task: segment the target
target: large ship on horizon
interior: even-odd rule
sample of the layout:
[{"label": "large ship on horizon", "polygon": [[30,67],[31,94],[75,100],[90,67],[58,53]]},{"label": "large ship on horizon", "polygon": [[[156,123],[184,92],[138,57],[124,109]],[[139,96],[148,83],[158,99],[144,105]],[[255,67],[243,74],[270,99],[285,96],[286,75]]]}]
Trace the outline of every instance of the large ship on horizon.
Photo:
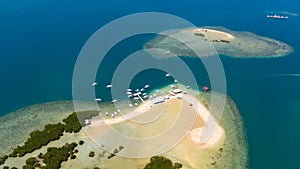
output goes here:
[{"label": "large ship on horizon", "polygon": [[269,18],[282,19],[288,19],[288,16],[281,15],[277,15],[275,14],[273,15],[268,15],[265,17]]}]

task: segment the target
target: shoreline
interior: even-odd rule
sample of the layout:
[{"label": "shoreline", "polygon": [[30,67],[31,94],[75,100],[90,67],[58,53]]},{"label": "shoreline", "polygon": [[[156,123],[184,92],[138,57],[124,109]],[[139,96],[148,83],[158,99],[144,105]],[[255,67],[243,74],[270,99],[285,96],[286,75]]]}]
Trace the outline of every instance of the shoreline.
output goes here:
[{"label": "shoreline", "polygon": [[[235,104],[232,105],[227,102],[227,113],[223,114],[225,119],[222,118],[219,125],[223,128],[222,133],[218,132],[211,134],[206,141],[212,144],[202,144],[198,142],[199,135],[201,135],[201,130],[199,133],[199,128],[204,127],[204,122],[206,116],[202,113],[202,117],[197,114],[198,120],[198,124],[193,124],[193,129],[189,131],[182,141],[181,141],[172,149],[160,155],[162,155],[174,161],[182,162],[186,169],[194,169],[198,168],[211,169],[217,166],[224,168],[232,168],[232,166],[240,166],[241,169],[248,164],[246,164],[247,156],[247,150],[243,151],[244,158],[241,158],[242,153],[233,151],[235,147],[244,149],[248,146],[244,146],[243,138],[240,138],[244,135],[240,129],[240,123],[235,125],[235,120],[238,120],[240,116],[235,107]],[[59,140],[53,142],[39,150],[25,156],[26,158],[8,159],[6,164],[12,166],[22,167],[27,157],[35,156],[40,152],[45,152],[48,147],[55,146],[60,146],[67,142],[77,142],[83,139],[85,143],[83,147],[78,147],[79,153],[77,155],[77,160],[69,160],[62,164],[62,168],[82,168],[86,167],[115,168],[125,167],[124,165],[133,169],[142,168],[148,162],[149,158],[134,159],[130,158],[126,158],[119,154],[112,159],[107,159],[109,152],[98,144],[95,143],[83,129],[80,133],[74,135],[66,134]],[[199,109],[206,109],[209,107],[210,93],[201,93],[198,95],[194,89],[187,90],[188,96],[193,97],[194,100],[200,103],[200,107],[194,104],[195,108],[188,105],[189,101],[185,101],[187,106],[185,110],[189,111]],[[95,158],[90,158],[88,155],[93,150],[96,154]],[[168,88],[165,87],[160,88],[162,93],[167,93]],[[179,103],[178,99],[174,98],[169,101]],[[113,144],[115,148],[121,144]],[[110,107],[110,103],[103,105]],[[209,112],[214,117],[214,112]],[[139,115],[135,116],[127,116],[132,117],[139,117]],[[235,118],[233,113],[237,113]],[[228,162],[228,158],[233,159]],[[102,161],[100,164],[98,160]],[[185,99],[189,99],[186,96]],[[180,86],[180,88],[185,86]]]},{"label": "shoreline", "polygon": [[[190,131],[189,130],[189,135],[195,143],[199,143],[202,147],[208,146],[212,146],[218,143],[221,138],[224,137],[225,133],[221,126],[218,123],[209,110],[199,101],[194,97],[187,94],[183,95],[182,100],[184,100],[189,103],[193,103],[192,104],[193,109],[197,112],[197,115],[201,117],[204,121],[205,125],[202,127],[194,129]],[[147,112],[152,108],[153,108],[157,105],[152,104],[150,100],[149,100],[144,103],[131,112],[125,114],[119,117],[118,117],[111,119],[92,119],[91,121],[91,125],[88,126],[89,129],[101,126],[118,124],[126,121],[130,121],[130,120]],[[179,99],[175,96],[174,96],[167,100],[166,99],[166,103],[167,103],[174,99]],[[204,132],[204,134],[207,132],[211,133],[203,138],[201,138]],[[203,141],[200,141],[200,137],[201,139]],[[211,130],[209,131],[206,130]]]}]

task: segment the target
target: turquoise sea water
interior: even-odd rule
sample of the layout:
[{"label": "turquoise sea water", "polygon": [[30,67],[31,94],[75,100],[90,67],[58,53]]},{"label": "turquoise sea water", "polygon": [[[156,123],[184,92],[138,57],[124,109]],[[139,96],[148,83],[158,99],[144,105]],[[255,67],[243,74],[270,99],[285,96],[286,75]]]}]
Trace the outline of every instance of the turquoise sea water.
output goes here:
[{"label": "turquoise sea water", "polygon": [[[0,90],[1,116],[29,105],[51,101],[72,99],[72,71],[79,52],[89,36],[102,26],[115,19],[131,13],[151,11],[170,13],[188,20],[198,26],[223,26],[235,31],[247,31],[284,41],[294,47],[295,51],[290,55],[282,58],[268,59],[236,59],[225,56],[221,56],[222,61],[226,72],[228,88],[228,94],[236,101],[244,120],[249,143],[250,168],[259,169],[296,169],[297,155],[300,149],[298,145],[300,141],[300,89],[300,77],[294,76],[271,76],[267,74],[280,73],[300,73],[300,46],[298,41],[300,21],[299,17],[292,16],[287,20],[272,20],[264,18],[267,12],[273,12],[286,11],[300,13],[300,2],[289,2],[281,0],[273,1],[242,1],[238,0],[188,1],[163,2],[158,0],[150,1],[142,1],[130,2],[122,0],[112,2],[71,0],[60,1],[56,0],[34,1],[27,2],[19,0],[0,0],[0,47],[1,51],[0,74],[1,79]],[[141,48],[144,43],[151,38],[151,34],[146,36],[138,36],[123,42],[107,55],[106,64],[102,68],[106,68],[106,77],[96,80],[104,84],[109,83],[112,72],[116,62],[132,52]],[[209,84],[205,71],[199,64],[189,59],[184,59],[199,76],[199,84]],[[138,86],[147,82],[141,76],[136,78],[134,85]],[[110,99],[105,90],[99,88],[96,92],[108,100]],[[153,71],[144,73],[152,74],[162,75],[162,72]],[[162,83],[152,78],[153,84],[158,86]]]}]

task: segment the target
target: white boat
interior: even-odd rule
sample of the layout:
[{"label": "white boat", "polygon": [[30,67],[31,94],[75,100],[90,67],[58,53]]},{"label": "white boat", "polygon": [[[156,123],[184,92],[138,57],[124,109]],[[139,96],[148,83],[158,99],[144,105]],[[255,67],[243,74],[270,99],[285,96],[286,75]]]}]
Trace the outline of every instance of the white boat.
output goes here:
[{"label": "white boat", "polygon": [[148,95],[147,94],[147,93],[143,93],[142,96]]},{"label": "white boat", "polygon": [[133,95],[128,95],[128,99],[129,98],[133,97]]},{"label": "white boat", "polygon": [[144,88],[146,89],[150,88],[150,85],[145,85]]},{"label": "white boat", "polygon": [[98,98],[96,98],[95,101],[98,102],[102,102],[102,99]]},{"label": "white boat", "polygon": [[143,96],[143,100],[144,99],[148,98],[148,95],[144,95],[146,96]]},{"label": "white boat", "polygon": [[132,104],[128,104],[128,105],[131,109],[133,106]]},{"label": "white boat", "polygon": [[138,106],[138,103],[134,103],[135,106]]},{"label": "white boat", "polygon": [[113,103],[117,102],[117,100],[112,100],[112,104]]},{"label": "white boat", "polygon": [[113,114],[110,116],[113,118],[116,116]]},{"label": "white boat", "polygon": [[170,77],[171,76],[168,72],[165,76],[166,77]]},{"label": "white boat", "polygon": [[132,89],[128,88],[130,89],[127,89],[127,92],[132,92]]},{"label": "white boat", "polygon": [[109,114],[108,112],[105,113],[107,117]]},{"label": "white boat", "polygon": [[91,124],[91,120],[89,119],[84,119],[85,126],[86,125],[90,125]]},{"label": "white boat", "polygon": [[107,85],[106,88],[111,88],[112,87],[111,83],[110,85]]},{"label": "white boat", "polygon": [[189,88],[190,90],[190,86],[186,86],[188,90]]},{"label": "white boat", "polygon": [[97,84],[97,82],[95,82],[91,84],[93,85],[91,86],[95,87]]},{"label": "white boat", "polygon": [[134,97],[134,100],[140,100],[140,98],[138,97]]},{"label": "white boat", "polygon": [[174,82],[175,83],[179,82],[175,79]]},{"label": "white boat", "polygon": [[175,88],[175,86],[171,84],[170,86],[171,88]]},{"label": "white boat", "polygon": [[131,92],[126,92],[127,95],[131,95],[133,93]]},{"label": "white boat", "polygon": [[141,88],[140,91],[143,92],[146,90],[143,88]]},{"label": "white boat", "polygon": [[138,92],[141,90],[137,89],[134,91]]}]

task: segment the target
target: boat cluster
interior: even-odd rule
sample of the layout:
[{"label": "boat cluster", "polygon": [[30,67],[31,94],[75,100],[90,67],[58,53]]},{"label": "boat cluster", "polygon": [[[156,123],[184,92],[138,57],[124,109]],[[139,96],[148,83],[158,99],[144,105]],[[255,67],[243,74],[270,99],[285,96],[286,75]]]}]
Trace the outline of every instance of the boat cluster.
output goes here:
[{"label": "boat cluster", "polygon": [[149,97],[146,92],[146,90],[150,88],[150,85],[146,84],[148,85],[146,85],[142,88],[133,90],[134,89],[130,89],[130,88],[126,90],[127,97],[134,100],[139,100],[144,101],[144,99],[148,99]]},{"label": "boat cluster", "polygon": [[[150,87],[150,85],[148,84],[141,88],[132,89],[130,88],[126,89],[126,94],[129,99],[133,102],[127,105],[131,108],[138,106],[139,101],[145,102],[144,101],[144,100],[149,99],[154,99],[159,98],[161,92],[160,90],[156,90],[152,95],[148,95],[147,92],[147,91]],[[178,96],[178,98],[182,98],[182,94],[186,94],[186,91],[179,90],[177,84],[178,82],[175,78],[174,83],[176,84],[172,84],[169,86],[173,89],[169,91],[169,95],[168,97],[174,96]],[[111,113],[107,112],[103,113],[105,114],[100,113],[99,115],[102,117],[104,116],[113,118],[119,114],[120,112],[120,110],[119,109]],[[209,91],[209,87],[205,86],[201,89],[204,91]],[[163,102],[165,100],[154,100],[154,104]],[[110,89],[114,86],[111,84],[109,84],[105,86],[108,89]],[[100,98],[95,98],[95,101],[99,103],[100,102],[102,102],[102,99]],[[172,77],[171,74],[168,73],[164,75],[167,78]],[[91,84],[93,85],[91,86],[95,87],[97,86],[97,82],[95,82]],[[114,103],[118,101],[117,100],[113,100],[110,102]],[[186,86],[187,90],[188,89],[192,88],[190,86]],[[169,99],[167,98],[162,98],[165,99]],[[85,122],[88,123],[88,122],[89,121]]]}]

